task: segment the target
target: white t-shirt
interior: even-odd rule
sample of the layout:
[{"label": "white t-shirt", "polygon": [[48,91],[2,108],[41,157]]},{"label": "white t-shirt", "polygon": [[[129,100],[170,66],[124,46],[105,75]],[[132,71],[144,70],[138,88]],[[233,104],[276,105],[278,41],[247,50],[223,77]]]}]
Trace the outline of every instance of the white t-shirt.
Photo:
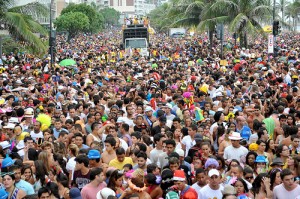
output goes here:
[{"label": "white t-shirt", "polygon": [[291,191],[287,191],[284,187],[283,184],[281,184],[276,186],[275,187],[273,191],[273,199],[285,199],[290,198],[288,199],[293,199],[297,198],[300,194],[300,187],[298,184],[296,188]]},{"label": "white t-shirt", "polygon": [[159,150],[156,148],[155,148],[151,150],[150,153],[150,158],[151,162],[155,163],[157,166],[158,158],[159,154],[163,153],[163,150]]},{"label": "white t-shirt", "polygon": [[193,188],[194,188],[198,195],[198,199],[202,199],[200,197],[200,190],[202,189],[198,184],[198,182],[197,182],[193,184],[192,187]]},{"label": "white t-shirt", "polygon": [[214,190],[209,187],[209,185],[207,185],[203,187],[200,191],[200,198],[198,193],[198,198],[205,199],[222,199],[223,196],[222,191],[224,189],[223,186],[220,185],[219,189],[218,190]]},{"label": "white t-shirt", "polygon": [[33,139],[35,141],[39,140],[37,139],[39,138],[43,138],[43,132],[41,131],[37,134],[33,132],[35,131],[32,131],[31,130],[30,135]]},{"label": "white t-shirt", "polygon": [[224,151],[224,159],[226,160],[230,160],[235,159],[239,161],[240,161],[241,157],[246,156],[248,152],[248,149],[242,146],[241,146],[238,148],[236,148],[231,145],[229,146],[227,146]]},{"label": "white t-shirt", "polygon": [[196,141],[191,139],[191,136],[189,135],[185,136],[184,136],[181,142],[181,143],[185,145],[185,156],[187,156],[189,149],[193,147],[196,143]]},{"label": "white t-shirt", "polygon": [[76,163],[75,158],[77,157],[73,157],[69,159],[66,165],[66,168],[67,170],[72,172],[72,178],[73,176],[73,175]]}]

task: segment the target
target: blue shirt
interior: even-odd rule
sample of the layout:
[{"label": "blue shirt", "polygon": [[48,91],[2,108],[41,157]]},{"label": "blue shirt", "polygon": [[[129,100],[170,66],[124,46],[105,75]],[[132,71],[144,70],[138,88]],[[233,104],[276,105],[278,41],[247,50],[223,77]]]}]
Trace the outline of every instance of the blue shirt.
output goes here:
[{"label": "blue shirt", "polygon": [[62,128],[59,130],[58,130],[55,128],[53,128],[53,134],[56,139],[59,137],[59,133],[62,131],[66,131],[68,133],[70,132],[66,129]]},{"label": "blue shirt", "polygon": [[33,185],[32,185],[24,180],[21,179],[18,183],[15,183],[15,185],[17,188],[22,190],[26,192],[26,195],[30,195],[35,194],[35,192],[33,188]]}]

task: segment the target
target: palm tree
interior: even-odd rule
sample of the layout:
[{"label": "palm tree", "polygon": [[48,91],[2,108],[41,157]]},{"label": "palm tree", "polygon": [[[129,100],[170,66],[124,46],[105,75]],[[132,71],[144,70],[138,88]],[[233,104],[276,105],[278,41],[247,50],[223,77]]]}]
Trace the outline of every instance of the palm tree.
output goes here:
[{"label": "palm tree", "polygon": [[292,18],[292,24],[289,24],[289,28],[290,27],[292,31],[296,31],[297,27],[297,22],[299,19],[298,14],[299,16],[300,10],[300,1],[298,0],[299,1],[294,1],[294,2],[287,5],[286,8],[286,13],[285,11],[286,17],[289,19],[290,23]]},{"label": "palm tree", "polygon": [[247,48],[247,34],[259,33],[263,33],[263,29],[260,23],[271,16],[271,8],[269,5],[267,0],[216,0],[213,4],[208,7],[203,13],[202,17],[203,21],[201,21],[199,25],[200,29],[205,29],[205,28],[214,24],[221,23],[228,24],[229,30],[231,32],[235,32],[239,35],[240,41],[240,45]]},{"label": "palm tree", "polygon": [[47,34],[47,32],[34,18],[41,16],[48,16],[48,10],[44,6],[39,3],[32,3],[21,6],[13,7],[13,0],[0,0],[0,24],[4,24],[7,28],[11,36],[16,40],[26,42],[27,45],[31,47],[34,52],[44,53],[47,49],[45,44],[33,33]]}]

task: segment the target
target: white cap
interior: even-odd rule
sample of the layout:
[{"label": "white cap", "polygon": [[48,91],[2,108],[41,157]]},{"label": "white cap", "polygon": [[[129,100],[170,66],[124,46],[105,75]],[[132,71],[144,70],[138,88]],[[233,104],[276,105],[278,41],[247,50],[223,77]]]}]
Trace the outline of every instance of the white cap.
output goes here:
[{"label": "white cap", "polygon": [[208,176],[211,177],[214,175],[220,176],[220,174],[218,170],[216,169],[212,169],[208,172]]},{"label": "white cap", "polygon": [[104,188],[98,192],[96,196],[97,199],[106,199],[110,196],[116,196],[115,192],[111,189],[109,188]]},{"label": "white cap", "polygon": [[179,154],[178,155],[181,157],[184,157],[184,151],[181,149],[176,149],[175,152]]},{"label": "white cap", "polygon": [[19,121],[17,117],[11,117],[8,122],[11,123],[19,123]]},{"label": "white cap", "polygon": [[145,112],[152,111],[154,110],[149,106],[148,105],[145,109]]},{"label": "white cap", "polygon": [[2,127],[5,129],[14,129],[15,125],[16,124],[10,123],[8,123],[7,126]]},{"label": "white cap", "polygon": [[11,145],[8,141],[2,141],[4,142],[0,142],[0,145],[2,148],[3,149],[9,148]]}]

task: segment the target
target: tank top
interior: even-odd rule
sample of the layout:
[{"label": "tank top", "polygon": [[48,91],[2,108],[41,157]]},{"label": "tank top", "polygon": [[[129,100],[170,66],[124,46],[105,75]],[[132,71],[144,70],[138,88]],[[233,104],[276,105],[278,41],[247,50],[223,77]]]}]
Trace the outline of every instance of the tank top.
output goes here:
[{"label": "tank top", "polygon": [[98,137],[92,134],[91,133],[92,137],[93,135],[94,141],[101,142],[102,140]]},{"label": "tank top", "polygon": [[17,197],[19,189],[15,187],[12,194],[11,195],[9,199],[17,199]]}]

